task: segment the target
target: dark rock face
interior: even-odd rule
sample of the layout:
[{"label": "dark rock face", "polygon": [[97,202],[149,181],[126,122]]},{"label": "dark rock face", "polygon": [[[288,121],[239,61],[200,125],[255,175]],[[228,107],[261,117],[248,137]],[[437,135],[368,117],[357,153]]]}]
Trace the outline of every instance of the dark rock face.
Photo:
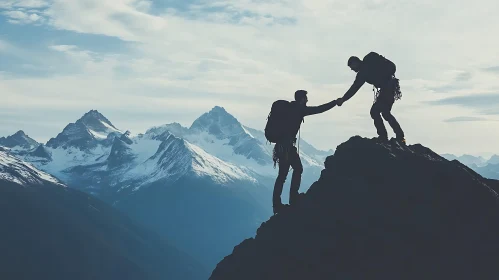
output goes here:
[{"label": "dark rock face", "polygon": [[29,155],[35,157],[47,160],[51,160],[51,155],[49,151],[47,151],[47,150],[43,144],[40,144],[33,152],[29,153]]},{"label": "dark rock face", "polygon": [[112,169],[128,164],[136,157],[128,146],[130,144],[126,142],[128,138],[126,137],[122,137],[120,138],[115,138],[113,144],[111,148],[110,154],[107,159],[109,168]]},{"label": "dark rock face", "polygon": [[356,136],[338,146],[334,156],[327,157],[320,179],[312,185],[300,203],[273,217],[258,229],[256,237],[247,239],[234,249],[233,253],[221,261],[213,272],[210,279],[216,280],[223,279],[497,279],[499,271],[497,264],[499,260],[499,204],[497,192],[499,181],[485,179],[458,161],[448,161],[420,144],[402,147],[395,143],[378,144],[371,140]]}]

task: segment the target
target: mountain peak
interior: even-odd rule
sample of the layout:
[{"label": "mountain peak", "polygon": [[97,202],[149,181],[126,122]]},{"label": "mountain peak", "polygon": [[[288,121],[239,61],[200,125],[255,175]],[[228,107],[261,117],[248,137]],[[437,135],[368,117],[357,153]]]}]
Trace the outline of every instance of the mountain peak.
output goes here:
[{"label": "mountain peak", "polygon": [[82,122],[86,125],[99,130],[99,131],[113,129],[117,131],[118,130],[106,117],[96,110],[90,110],[90,111],[84,114],[78,121]]},{"label": "mountain peak", "polygon": [[228,114],[229,113],[225,110],[226,109],[220,106],[214,106],[210,111],[210,113],[226,113]]},{"label": "mountain peak", "polygon": [[0,140],[0,145],[10,148],[18,147],[22,148],[26,150],[30,150],[33,149],[39,145],[39,143],[35,140],[31,138],[28,135],[27,136],[23,130],[19,130],[14,134],[10,136],[6,137],[1,137]]},{"label": "mountain peak", "polygon": [[18,131],[14,134],[11,136],[23,137],[27,137],[27,136],[23,130],[20,130]]},{"label": "mountain peak", "polygon": [[234,116],[227,112],[224,108],[219,106],[216,106],[209,111],[210,112],[205,113],[193,122],[190,128],[191,130],[202,131],[206,131],[216,136],[221,139],[235,134],[239,134],[245,132],[241,124]]},{"label": "mountain peak", "polygon": [[97,145],[98,141],[103,141],[108,140],[110,134],[116,134],[116,136],[121,136],[122,132],[115,127],[109,120],[96,110],[90,110],[74,123],[68,124],[61,133],[58,134],[56,138],[52,138],[47,142],[47,146],[52,148],[73,146],[81,149],[85,149],[93,147]]},{"label": "mountain peak", "polygon": [[497,191],[498,181],[488,180],[457,161],[449,161],[420,144],[403,146],[394,142],[379,144],[373,140],[355,136],[338,146],[334,155],[328,157],[319,180],[312,185],[297,205],[291,206],[262,224],[255,237],[244,241],[234,249],[233,253],[220,262],[209,279],[257,279],[263,274],[270,279],[450,279],[491,279],[491,275],[495,275],[494,265],[499,257],[499,245],[496,241],[499,230],[499,203]]}]

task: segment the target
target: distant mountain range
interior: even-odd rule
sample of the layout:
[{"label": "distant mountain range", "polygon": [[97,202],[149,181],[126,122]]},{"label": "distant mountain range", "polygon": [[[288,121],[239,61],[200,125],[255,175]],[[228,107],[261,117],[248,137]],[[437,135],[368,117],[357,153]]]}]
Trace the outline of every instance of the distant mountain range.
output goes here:
[{"label": "distant mountain range", "polygon": [[442,154],[443,157],[449,160],[456,160],[467,166],[484,177],[494,179],[499,179],[499,155],[492,155],[488,160],[480,156],[476,156],[465,154],[461,156],[457,156],[452,154]]},{"label": "distant mountain range", "polygon": [[[195,120],[189,128],[175,123],[150,128],[144,133],[133,135],[128,131],[117,128],[104,116],[96,110],[89,111],[75,122],[67,125],[60,133],[45,144],[38,143],[21,131],[2,140],[0,144],[21,159],[32,164],[73,188],[92,194],[122,210],[136,220],[163,235],[207,266],[212,267],[232,249],[240,240],[252,236],[259,224],[272,215],[271,200],[273,185],[277,173],[272,160],[272,145],[267,143],[263,132],[243,125],[222,107],[216,106]],[[304,167],[301,191],[305,191],[320,174],[325,157],[334,152],[318,150],[302,139],[299,147]],[[286,188],[283,194],[283,202],[289,198]]]}]

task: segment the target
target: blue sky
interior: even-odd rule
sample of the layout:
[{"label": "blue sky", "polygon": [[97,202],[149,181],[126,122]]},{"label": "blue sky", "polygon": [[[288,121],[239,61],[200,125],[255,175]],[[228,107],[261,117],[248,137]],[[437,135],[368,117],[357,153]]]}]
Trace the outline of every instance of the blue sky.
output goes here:
[{"label": "blue sky", "polygon": [[[139,133],[152,126],[176,121],[188,126],[197,117],[217,104],[224,107],[246,125],[262,130],[271,104],[275,99],[292,99],[295,89],[309,90],[309,105],[317,105],[341,97],[353,81],[354,75],[345,64],[350,55],[363,56],[373,49],[397,63],[397,75],[401,80],[403,98],[394,105],[393,112],[405,130],[409,143],[422,143],[438,152],[484,154],[499,153],[499,54],[497,50],[499,38],[489,32],[499,29],[499,20],[493,11],[499,11],[499,4],[494,0],[459,1],[449,6],[447,1],[396,1],[374,0],[352,1],[303,0],[161,1],[132,0],[2,0],[0,8],[0,136],[10,135],[20,129],[41,142],[56,136],[69,122],[73,122],[91,109],[97,109],[109,118],[117,127]],[[376,136],[369,113],[372,102],[372,89],[366,85],[344,105],[321,115],[309,117],[303,126],[302,136],[318,147],[325,149],[333,148],[353,135]]]}]

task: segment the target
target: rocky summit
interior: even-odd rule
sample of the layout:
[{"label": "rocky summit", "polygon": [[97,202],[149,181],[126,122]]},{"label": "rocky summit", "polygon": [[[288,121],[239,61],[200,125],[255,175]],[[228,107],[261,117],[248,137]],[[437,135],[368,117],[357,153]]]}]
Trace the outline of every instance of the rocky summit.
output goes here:
[{"label": "rocky summit", "polygon": [[310,188],[299,203],[272,217],[260,226],[255,237],[245,240],[217,265],[210,278],[214,280],[229,279],[415,279],[497,279],[499,274],[499,218],[498,181],[484,178],[456,160],[450,161],[421,145],[401,146],[394,142],[381,144],[373,140],[355,136],[337,147],[335,154],[327,158],[320,178]]}]

